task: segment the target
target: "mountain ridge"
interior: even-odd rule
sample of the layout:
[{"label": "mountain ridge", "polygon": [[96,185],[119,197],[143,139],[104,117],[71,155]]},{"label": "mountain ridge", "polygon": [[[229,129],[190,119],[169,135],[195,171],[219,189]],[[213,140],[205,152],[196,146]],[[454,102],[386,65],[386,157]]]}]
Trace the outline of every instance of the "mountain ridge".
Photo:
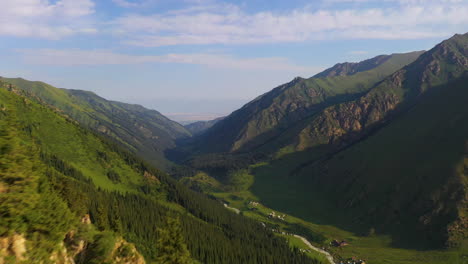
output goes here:
[{"label": "mountain ridge", "polygon": [[[253,100],[213,126],[195,139],[195,146],[203,152],[226,152],[249,151],[269,140],[276,136],[293,123],[313,114],[325,107],[343,101],[351,100],[367,90],[375,83],[417,58],[421,52],[411,52],[413,53],[389,55],[388,59],[370,70],[349,76],[336,76],[328,78],[316,78],[304,79],[299,77],[290,82],[277,87]],[[217,142],[212,145],[208,142]]]},{"label": "mountain ridge", "polygon": [[102,134],[115,140],[133,152],[144,158],[153,165],[161,167],[166,167],[170,166],[170,162],[168,162],[164,155],[164,150],[174,147],[177,139],[189,137],[192,135],[184,127],[176,122],[169,119],[157,111],[153,110],[147,109],[139,105],[129,104],[107,100],[90,91],[78,90],[72,90],[54,87],[42,82],[33,82],[18,78],[3,78],[1,80],[14,84],[19,88],[27,92],[32,96],[68,115],[83,125],[88,127]]}]

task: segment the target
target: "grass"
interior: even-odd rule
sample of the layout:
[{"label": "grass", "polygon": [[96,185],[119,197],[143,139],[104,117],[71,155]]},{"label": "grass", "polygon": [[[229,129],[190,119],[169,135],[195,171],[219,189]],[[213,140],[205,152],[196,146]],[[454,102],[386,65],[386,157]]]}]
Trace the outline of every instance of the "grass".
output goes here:
[{"label": "grass", "polygon": [[61,112],[71,117],[82,125],[104,134],[128,149],[142,157],[156,167],[163,167],[172,164],[164,157],[163,150],[174,146],[174,142],[176,138],[189,136],[190,134],[184,127],[179,124],[168,119],[156,111],[147,109],[137,105],[133,105],[110,101],[104,99],[91,92],[86,91],[61,89],[52,86],[42,82],[36,82],[25,80],[21,78],[0,78],[1,80],[15,85],[20,89],[37,98]]},{"label": "grass", "polygon": [[[118,154],[108,150],[108,146],[93,134],[78,126],[74,122],[69,120],[65,116],[60,116],[51,110],[32,101],[15,96],[0,88],[0,103],[8,104],[11,107],[15,107],[16,117],[23,126],[22,129],[27,131],[31,134],[32,138],[42,146],[42,150],[50,155],[54,155],[67,162],[77,169],[83,172],[84,176],[90,178],[99,187],[104,189],[123,192],[134,191],[135,186],[142,183],[142,175],[138,175]],[[113,170],[119,174],[121,179],[121,183],[113,183],[106,175],[109,170]],[[100,157],[98,153],[105,153],[105,158]]]},{"label": "grass", "polygon": [[[369,222],[360,226],[352,223],[357,215],[366,213],[369,208],[382,209],[374,221],[385,223],[391,215],[385,216],[385,210],[397,209],[416,205],[426,198],[420,197],[412,198],[416,194],[431,195],[430,199],[449,205],[454,202],[444,196],[444,188],[450,192],[455,192],[453,188],[466,188],[467,178],[462,169],[468,164],[466,156],[463,160],[468,130],[465,107],[467,95],[463,79],[461,82],[450,84],[426,96],[420,104],[403,117],[398,119],[387,127],[364,141],[334,156],[325,162],[309,163],[315,158],[314,150],[299,153],[278,155],[278,160],[253,167],[251,172],[255,177],[250,196],[279,211],[301,218],[300,224],[310,230],[322,233],[328,240],[334,238],[349,241],[351,245],[338,250],[333,249],[334,254],[347,258],[353,256],[368,259],[370,263],[468,263],[468,248],[465,240],[459,248],[448,250],[440,250],[416,249],[426,242],[424,237],[417,234],[412,226],[398,225],[387,227],[392,235],[384,235],[389,232],[380,232],[376,235],[366,236],[370,229]],[[353,211],[337,208],[336,197],[341,197],[343,202],[352,201],[358,202]],[[287,222],[292,223],[297,220],[287,216]],[[466,211],[460,208],[459,215],[466,215]],[[365,199],[359,199],[361,193],[368,195]],[[405,215],[401,218],[406,221],[409,216]],[[301,163],[306,164],[298,171]],[[355,176],[356,182],[349,183]],[[397,186],[398,192],[391,192]],[[404,241],[400,238],[411,238]],[[396,242],[395,237],[401,240]]]},{"label": "grass", "polygon": [[[468,259],[468,254],[456,250],[450,251],[439,250],[421,251],[397,248],[392,247],[392,240],[390,236],[384,235],[363,236],[357,235],[352,232],[338,228],[332,225],[318,224],[287,214],[284,221],[268,218],[268,216],[273,210],[277,214],[284,214],[283,212],[272,209],[264,205],[260,204],[257,206],[248,205],[250,201],[258,201],[258,197],[246,190],[238,192],[211,193],[216,197],[225,201],[232,207],[240,209],[243,215],[264,223],[271,227],[275,227],[282,231],[298,234],[308,238],[309,242],[318,247],[324,247],[333,255],[335,259],[347,259],[352,257],[356,257],[367,260],[372,264],[466,264]],[[329,247],[329,243],[335,239],[348,241],[351,245],[340,248]],[[298,239],[290,236],[286,236],[291,246],[297,246],[304,249],[305,245]],[[322,242],[317,242],[309,237],[323,237]],[[323,255],[315,252],[308,254],[312,257],[317,258],[317,253],[323,259]]]},{"label": "grass", "polygon": [[310,249],[302,240],[296,237],[290,235],[286,235],[280,234],[278,235],[286,238],[291,248],[296,248],[304,250],[303,252],[311,258],[319,260],[322,263],[329,263],[327,259],[324,255],[320,253]]}]

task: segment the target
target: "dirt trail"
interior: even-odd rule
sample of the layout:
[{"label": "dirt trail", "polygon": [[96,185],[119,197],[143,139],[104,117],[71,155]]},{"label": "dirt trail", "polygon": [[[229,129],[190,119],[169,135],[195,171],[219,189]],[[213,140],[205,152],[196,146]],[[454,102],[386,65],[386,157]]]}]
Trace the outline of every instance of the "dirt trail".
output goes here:
[{"label": "dirt trail", "polygon": [[328,260],[331,264],[333,264],[335,263],[333,258],[330,253],[326,251],[321,249],[314,246],[305,238],[301,236],[297,235],[293,235],[293,236],[298,238],[302,240],[305,244],[313,250],[325,255]]},{"label": "dirt trail", "polygon": [[[301,236],[294,234],[292,235],[300,239],[311,249],[325,255],[330,264],[335,264],[334,260],[330,253],[329,253],[326,251],[321,249],[314,246],[305,238]],[[225,207],[232,210],[238,214],[240,213],[240,210],[236,208],[231,207],[224,203],[224,207]]]}]

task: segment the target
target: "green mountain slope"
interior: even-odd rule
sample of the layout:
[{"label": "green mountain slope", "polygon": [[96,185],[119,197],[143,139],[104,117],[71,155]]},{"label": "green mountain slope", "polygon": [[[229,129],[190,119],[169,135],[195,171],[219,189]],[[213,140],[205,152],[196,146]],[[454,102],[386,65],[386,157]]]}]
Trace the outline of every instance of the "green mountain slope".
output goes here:
[{"label": "green mountain slope", "polygon": [[[17,257],[9,251],[0,250],[0,260],[19,261],[23,256],[26,263],[61,263],[54,252],[64,252],[63,247],[70,252],[83,247],[90,250],[70,256],[78,263],[110,263],[117,249],[121,261],[128,263],[138,263],[132,247],[120,242],[119,236],[134,244],[148,262],[164,259],[179,259],[181,263],[191,263],[187,256],[187,249],[192,259],[205,263],[318,263],[295,250],[291,250],[286,242],[258,223],[226,210],[219,202],[185,188],[160,171],[151,167],[120,147],[108,141],[91,130],[84,127],[61,111],[50,107],[23,90],[9,83],[0,80],[0,228],[0,241],[23,241]],[[126,257],[135,256],[135,262],[122,260],[122,256]],[[20,242],[10,242],[16,245]]]},{"label": "green mountain slope", "polygon": [[[219,152],[250,151],[269,142],[295,123],[316,113],[331,105],[352,100],[362,95],[375,84],[402,67],[412,62],[422,53],[414,52],[403,54],[394,54],[387,56],[380,56],[374,59],[364,67],[359,67],[354,70],[352,75],[313,78],[307,79],[297,78],[289,83],[280,86],[254,100],[216,124],[195,140],[195,149],[205,152]],[[322,75],[327,75],[327,71]]]},{"label": "green mountain slope", "polygon": [[14,84],[19,88],[38,98],[43,102],[58,109],[81,124],[110,138],[156,166],[164,167],[168,164],[164,156],[164,151],[175,146],[175,140],[181,138],[189,137],[190,133],[182,126],[175,122],[170,120],[155,110],[150,110],[138,105],[134,105],[111,101],[104,99],[89,91],[60,89],[51,86],[41,82],[33,82],[18,78],[1,78],[3,81]]},{"label": "green mountain slope", "polygon": [[[419,57],[416,61],[388,77],[359,99],[330,107],[313,117],[294,140],[293,148],[306,151],[283,156],[269,165],[257,170],[256,184],[253,189],[256,194],[278,208],[317,221],[327,221],[336,225],[365,233],[366,229],[375,228],[376,232],[391,233],[396,246],[421,248],[450,246],[461,247],[466,250],[468,237],[467,199],[468,131],[468,34],[453,36]],[[296,196],[283,196],[276,188],[296,190]],[[261,184],[267,184],[272,188],[266,188]],[[313,212],[328,212],[321,215]]]},{"label": "green mountain slope", "polygon": [[376,129],[379,125],[391,120],[393,116],[405,111],[416,103],[419,96],[431,88],[456,79],[464,74],[468,69],[468,34],[463,35],[456,35],[450,39],[443,42],[421,56],[413,63],[396,72],[374,87],[363,96],[355,100],[331,106],[303,121],[276,139],[275,145],[280,145],[288,151],[295,150],[301,150],[322,145],[333,146],[334,149],[343,147],[361,138]]},{"label": "green mountain slope", "polygon": [[313,77],[318,78],[332,77],[339,76],[346,76],[355,74],[361,72],[370,70],[386,62],[387,60],[392,59],[392,55],[381,55],[376,57],[356,63],[351,63],[347,62],[343,63],[339,63],[330,68],[327,69],[313,76]]}]

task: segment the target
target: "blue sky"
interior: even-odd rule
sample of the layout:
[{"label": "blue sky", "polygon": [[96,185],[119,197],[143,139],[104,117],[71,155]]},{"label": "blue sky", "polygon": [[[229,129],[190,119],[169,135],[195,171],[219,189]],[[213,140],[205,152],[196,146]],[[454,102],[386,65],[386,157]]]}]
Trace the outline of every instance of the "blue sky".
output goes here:
[{"label": "blue sky", "polygon": [[293,0],[251,0],[247,1],[189,0],[0,0],[0,75],[44,81],[58,87],[91,90],[108,99],[142,104],[165,113],[205,113],[226,114],[259,95],[297,76],[308,77],[338,62],[358,61],[378,55],[427,49],[451,35],[468,31],[468,0],[321,0],[315,1]]}]

